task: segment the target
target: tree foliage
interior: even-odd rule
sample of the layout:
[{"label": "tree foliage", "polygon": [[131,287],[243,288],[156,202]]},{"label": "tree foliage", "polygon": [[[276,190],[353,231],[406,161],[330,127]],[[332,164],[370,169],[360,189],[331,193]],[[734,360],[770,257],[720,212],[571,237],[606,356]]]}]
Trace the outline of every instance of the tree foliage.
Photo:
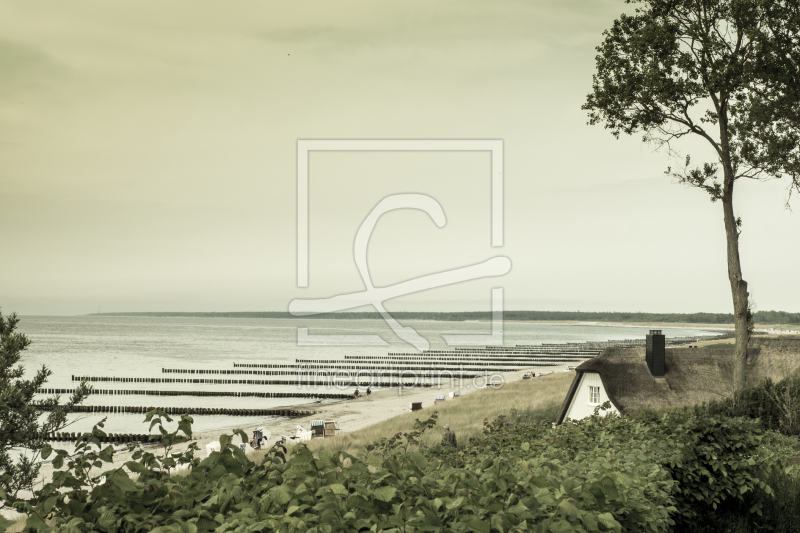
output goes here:
[{"label": "tree foliage", "polygon": [[83,382],[65,404],[59,405],[59,396],[35,400],[35,391],[44,385],[52,372],[43,365],[31,379],[25,379],[25,367],[19,363],[23,352],[30,344],[30,340],[23,334],[16,331],[19,320],[15,313],[5,318],[0,312],[0,491],[12,499],[21,491],[30,490],[38,475],[40,464],[40,450],[46,444],[46,434],[62,430],[67,424],[67,416],[74,406],[82,402],[89,394],[89,387]]},{"label": "tree foliage", "polygon": [[792,1],[732,0],[626,0],[638,6],[634,15],[621,15],[604,34],[605,40],[598,48],[597,71],[593,78],[593,91],[582,108],[589,111],[590,124],[602,123],[616,136],[644,132],[644,140],[663,145],[688,135],[696,135],[706,140],[715,152],[717,160],[674,172],[683,182],[703,189],[715,200],[721,200],[733,181],[743,178],[790,177],[798,188],[800,124],[800,7]]}]

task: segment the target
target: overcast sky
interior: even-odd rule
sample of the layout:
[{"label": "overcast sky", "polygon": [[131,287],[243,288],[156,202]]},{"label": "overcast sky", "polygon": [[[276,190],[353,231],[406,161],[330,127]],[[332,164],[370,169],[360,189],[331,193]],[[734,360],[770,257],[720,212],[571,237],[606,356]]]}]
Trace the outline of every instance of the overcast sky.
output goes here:
[{"label": "overcast sky", "polygon": [[[3,2],[0,29],[0,303],[4,313],[61,314],[125,311],[219,311],[286,310],[290,300],[363,290],[351,251],[357,229],[372,208],[385,196],[407,191],[431,195],[444,207],[448,225],[439,229],[422,211],[397,211],[383,216],[370,240],[369,261],[374,284],[385,285],[506,255],[513,264],[510,274],[401,297],[386,303],[390,310],[487,310],[492,287],[504,286],[506,309],[680,312],[731,312],[721,208],[703,193],[673,183],[662,171],[675,161],[633,137],[616,140],[600,126],[590,127],[581,106],[591,87],[595,50],[603,31],[627,6],[620,0],[325,2]],[[744,222],[741,246],[743,272],[759,309],[800,310],[800,213],[785,211],[786,182],[737,184],[736,210]],[[490,246],[490,158],[487,152],[407,153],[313,153],[310,158],[310,285],[300,290],[296,283],[296,147],[298,139],[503,139],[505,156],[505,247]],[[677,145],[698,160],[712,156],[704,145]]]}]

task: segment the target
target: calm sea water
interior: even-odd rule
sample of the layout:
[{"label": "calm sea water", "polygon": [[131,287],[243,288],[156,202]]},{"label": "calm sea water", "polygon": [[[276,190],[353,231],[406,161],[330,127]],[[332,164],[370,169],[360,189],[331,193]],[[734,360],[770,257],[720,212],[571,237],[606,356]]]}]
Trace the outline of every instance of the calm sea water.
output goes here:
[{"label": "calm sea water", "polygon": [[[340,359],[345,355],[384,355],[390,351],[414,352],[414,348],[397,338],[382,320],[334,320],[171,318],[87,316],[83,317],[32,317],[22,317],[19,327],[33,342],[22,358],[27,372],[32,373],[44,363],[53,373],[47,384],[47,388],[74,388],[71,376],[162,377],[161,368],[231,369],[234,363],[294,363],[295,358],[316,359]],[[585,326],[506,322],[504,340],[507,345],[616,340],[645,337],[648,327]],[[86,405],[129,405],[133,406],[263,408],[298,405],[309,401],[302,399],[213,398],[185,396],[159,398],[127,395],[99,395],[88,398]],[[477,322],[403,321],[403,325],[413,327],[431,343],[431,349],[447,349],[441,334],[490,333],[490,324]],[[389,347],[327,346],[297,346],[297,327],[308,327],[310,334],[338,335],[378,334],[389,343]],[[117,433],[146,433],[142,415],[100,414],[78,416],[69,431],[85,431],[104,416],[108,416],[105,431]],[[122,389],[142,388],[176,390],[251,390],[275,392],[296,390],[294,386],[264,386],[114,383],[94,383],[95,388]],[[236,424],[246,428],[264,422],[263,418],[196,416],[194,428],[199,431],[211,430]],[[709,335],[708,331],[676,328],[663,330],[667,337]]]}]

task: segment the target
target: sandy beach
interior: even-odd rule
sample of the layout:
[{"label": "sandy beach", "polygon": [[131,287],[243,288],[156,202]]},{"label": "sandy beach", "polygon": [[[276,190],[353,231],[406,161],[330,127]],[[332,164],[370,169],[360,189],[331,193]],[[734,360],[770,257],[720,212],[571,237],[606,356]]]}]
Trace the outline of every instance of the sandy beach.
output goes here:
[{"label": "sandy beach", "polygon": [[[448,383],[440,388],[422,388],[386,389],[374,391],[368,398],[362,390],[359,399],[317,404],[312,404],[308,407],[317,412],[309,417],[286,418],[281,420],[261,424],[271,435],[270,444],[279,439],[281,435],[294,436],[298,424],[310,429],[312,420],[336,421],[342,433],[355,431],[409,411],[411,402],[422,402],[423,409],[433,407],[435,395],[446,395],[458,389],[462,395],[473,393],[481,390],[482,378],[477,378],[475,385],[470,377],[459,384],[456,379],[455,386],[451,388]],[[219,436],[237,429],[243,429],[249,436],[255,427],[242,427],[235,424],[235,418],[231,418],[232,424],[227,429],[196,433],[194,437],[204,456],[206,444],[218,440]],[[504,383],[520,380],[527,371],[547,373],[567,370],[567,365],[560,366],[532,367],[512,372],[497,374],[502,377]],[[115,458],[127,457],[127,453],[115,454]],[[43,474],[47,474],[43,467]]]}]

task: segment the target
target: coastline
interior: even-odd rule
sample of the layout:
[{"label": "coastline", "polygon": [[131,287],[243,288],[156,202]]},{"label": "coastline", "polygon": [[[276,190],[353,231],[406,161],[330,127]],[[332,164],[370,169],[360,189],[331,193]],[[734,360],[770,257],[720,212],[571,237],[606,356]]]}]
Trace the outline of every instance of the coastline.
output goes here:
[{"label": "coastline", "polygon": [[526,323],[543,323],[555,325],[576,326],[611,327],[645,327],[663,329],[687,329],[710,330],[733,330],[735,325],[721,324],[710,324],[678,323],[670,322],[666,323],[652,322],[616,322],[594,321],[546,321],[506,320],[507,322]]}]

